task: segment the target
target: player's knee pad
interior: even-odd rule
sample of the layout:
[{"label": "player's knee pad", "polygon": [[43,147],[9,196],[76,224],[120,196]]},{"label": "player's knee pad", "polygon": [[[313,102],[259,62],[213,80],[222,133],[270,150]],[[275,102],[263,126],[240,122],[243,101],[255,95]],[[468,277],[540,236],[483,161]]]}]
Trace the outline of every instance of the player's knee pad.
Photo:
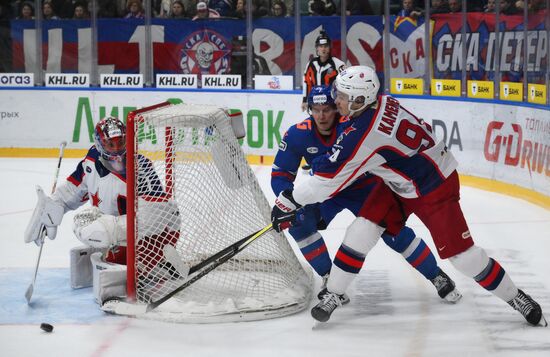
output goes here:
[{"label": "player's knee pad", "polygon": [[415,240],[416,235],[412,229],[408,227],[404,227],[399,233],[396,237],[394,237],[386,233],[382,233],[382,238],[387,245],[394,250],[399,253],[403,253],[411,244]]},{"label": "player's knee pad", "polygon": [[465,251],[454,256],[449,258],[449,260],[455,268],[467,276],[472,278],[476,276],[483,271],[489,262],[489,258],[486,253],[485,250],[475,245],[474,245]]},{"label": "player's knee pad", "polygon": [[90,259],[92,264],[93,280],[93,292],[96,302],[101,305],[106,299],[114,297],[126,297],[126,266],[107,262],[103,260],[101,251],[92,254]]},{"label": "player's knee pad", "polygon": [[344,245],[356,251],[365,255],[375,246],[384,229],[372,222],[362,217],[357,217],[348,227],[343,242]]}]

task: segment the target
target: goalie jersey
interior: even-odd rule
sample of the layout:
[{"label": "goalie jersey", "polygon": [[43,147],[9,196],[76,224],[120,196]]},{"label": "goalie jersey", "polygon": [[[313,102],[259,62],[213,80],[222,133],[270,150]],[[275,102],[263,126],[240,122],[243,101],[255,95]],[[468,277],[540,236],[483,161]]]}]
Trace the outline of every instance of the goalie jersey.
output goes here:
[{"label": "goalie jersey", "polygon": [[[92,146],[83,160],[79,162],[75,171],[67,178],[67,182],[58,188],[54,194],[53,199],[63,204],[66,212],[77,208],[89,201],[94,206],[98,207],[103,214],[118,216],[126,213],[126,174],[111,171],[102,163],[99,153],[95,146]],[[139,169],[137,177],[138,185],[138,195],[153,196],[165,195],[163,187],[151,163],[147,158],[140,156],[138,159]]]},{"label": "goalie jersey", "polygon": [[457,168],[457,162],[442,141],[438,141],[430,125],[418,118],[401,106],[398,100],[390,96],[384,95],[379,97],[378,106],[366,110],[357,117],[352,119],[350,125],[342,131],[329,153],[314,160],[313,166],[315,174],[297,186],[292,195],[300,205],[321,202],[337,194],[367,172],[380,176],[392,190],[404,198],[413,198],[428,194],[440,185]]}]

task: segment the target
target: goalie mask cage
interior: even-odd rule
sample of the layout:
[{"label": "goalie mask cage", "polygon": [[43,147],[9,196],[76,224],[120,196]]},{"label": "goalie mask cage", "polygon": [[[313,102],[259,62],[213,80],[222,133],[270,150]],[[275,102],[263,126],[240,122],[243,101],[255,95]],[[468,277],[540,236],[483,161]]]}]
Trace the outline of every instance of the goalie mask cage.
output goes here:
[{"label": "goalie mask cage", "polygon": [[[147,303],[158,300],[185,282],[178,273],[178,266],[182,263],[189,267],[194,266],[229,245],[269,224],[271,208],[264,195],[232,129],[231,118],[225,110],[211,105],[171,104],[167,102],[132,112],[128,115],[127,128],[127,266],[127,296],[138,303]],[[303,268],[286,239],[280,234],[272,231],[258,239],[234,257],[144,316],[146,318],[178,322],[211,322],[257,320],[287,315],[305,309],[311,296],[311,272]]]}]

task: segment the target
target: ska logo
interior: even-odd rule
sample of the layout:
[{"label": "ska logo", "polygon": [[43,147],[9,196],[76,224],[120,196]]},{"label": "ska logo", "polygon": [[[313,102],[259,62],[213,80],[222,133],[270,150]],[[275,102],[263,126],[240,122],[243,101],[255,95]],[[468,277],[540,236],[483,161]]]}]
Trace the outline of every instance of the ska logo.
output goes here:
[{"label": "ska logo", "polygon": [[181,44],[182,48],[182,56],[180,62],[181,69],[184,74],[198,74],[202,73],[209,74],[222,74],[228,71],[230,64],[230,46],[228,41],[218,33],[208,29],[195,32],[185,38]]}]

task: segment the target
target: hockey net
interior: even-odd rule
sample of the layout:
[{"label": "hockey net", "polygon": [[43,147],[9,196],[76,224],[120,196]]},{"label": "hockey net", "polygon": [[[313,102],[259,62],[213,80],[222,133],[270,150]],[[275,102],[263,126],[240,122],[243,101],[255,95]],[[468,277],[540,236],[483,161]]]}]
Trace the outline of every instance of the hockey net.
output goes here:
[{"label": "hockey net", "polygon": [[[266,226],[270,221],[270,207],[242,150],[232,128],[231,117],[227,111],[214,106],[164,103],[130,113],[127,124],[128,242],[128,296],[139,304],[158,300],[185,282],[178,270],[179,264],[190,267],[195,265],[242,238]],[[287,315],[301,310],[307,306],[311,293],[311,274],[302,267],[284,236],[272,231],[258,239],[237,255],[147,314],[146,318],[180,322],[209,322],[255,320]]]}]

